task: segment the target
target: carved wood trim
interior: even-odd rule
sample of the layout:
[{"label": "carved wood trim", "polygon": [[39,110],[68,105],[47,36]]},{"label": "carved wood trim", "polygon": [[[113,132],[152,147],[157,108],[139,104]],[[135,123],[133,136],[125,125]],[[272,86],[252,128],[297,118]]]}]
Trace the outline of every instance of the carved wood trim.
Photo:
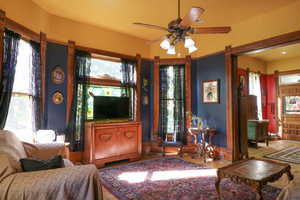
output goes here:
[{"label": "carved wood trim", "polygon": [[3,42],[4,38],[5,22],[6,16],[5,12],[2,10],[0,10],[0,83],[2,79],[3,63],[3,54],[4,52],[3,53],[4,44]]},{"label": "carved wood trim", "polygon": [[75,57],[75,42],[73,41],[68,41],[68,53],[67,64],[68,68],[67,85],[67,105],[66,120],[66,124],[68,124],[70,117],[72,107],[72,103],[74,96],[74,91],[73,87],[74,81],[75,65],[74,61]]},{"label": "carved wood trim", "polygon": [[159,84],[160,86],[159,73],[160,59],[159,57],[155,57],[154,60],[154,79],[153,77],[154,84],[153,82],[154,88],[154,110],[153,108],[154,116],[154,120],[152,137],[150,138],[157,138],[159,134],[158,135],[159,129]]},{"label": "carved wood trim", "polygon": [[171,58],[167,58],[163,59],[160,59],[160,65],[179,65],[184,64],[182,65],[186,64],[187,61],[186,58],[173,58],[175,59]]},{"label": "carved wood trim", "polygon": [[[192,112],[191,99],[191,56],[186,56],[185,67],[185,99],[186,97],[185,104],[185,111],[186,113],[190,113]],[[191,122],[191,116],[190,114],[186,114],[186,128],[190,128]]]},{"label": "carved wood trim", "polygon": [[23,37],[28,40],[33,40],[37,42],[41,41],[40,40],[40,34],[36,33],[22,25],[6,17],[5,27],[15,32],[19,33]]},{"label": "carved wood trim", "polygon": [[264,50],[271,49],[276,47],[285,45],[290,44],[296,43],[300,41],[300,31],[294,31],[296,32],[292,32],[285,34],[281,35],[266,39],[251,43],[244,45],[239,46],[237,47],[231,48],[231,54],[239,55],[247,53],[251,53],[252,51],[259,50]]},{"label": "carved wood trim", "polygon": [[89,83],[93,85],[111,86],[119,86],[117,87],[121,86],[121,81],[117,80],[102,79],[96,78],[89,78]]},{"label": "carved wood trim", "polygon": [[238,99],[237,66],[237,57],[232,54],[231,53],[231,46],[227,46],[225,49],[225,58],[226,70],[227,100],[226,111],[227,109],[226,115],[227,121],[226,119],[227,126],[226,130],[227,138],[227,146],[226,150],[233,160],[238,160],[239,158],[239,144],[238,121]]},{"label": "carved wood trim", "polygon": [[274,71],[279,73],[279,75],[283,75],[296,74],[300,73],[300,70],[292,70],[288,71],[280,71],[282,72]]},{"label": "carved wood trim", "polygon": [[136,60],[136,56],[132,56],[124,54],[114,52],[98,49],[92,48],[81,46],[76,46],[76,49],[86,51],[92,53],[108,56],[113,57],[122,58],[132,60],[136,61],[134,60]]},{"label": "carved wood trim", "polygon": [[136,91],[135,106],[136,104],[135,113],[136,117],[135,118],[136,121],[140,121],[141,119],[141,65],[142,61],[141,56],[142,55],[138,54],[136,56]]},{"label": "carved wood trim", "polygon": [[[45,113],[46,95],[46,55],[47,43],[46,34],[42,32],[40,34],[40,61],[41,79],[41,119],[45,119]],[[43,128],[44,128],[45,124],[42,124]]]},{"label": "carved wood trim", "polygon": [[[276,107],[275,112],[276,126],[276,130],[274,131],[278,132],[279,126],[279,122],[278,113],[279,115],[278,107],[279,101],[278,103],[279,91],[280,93],[279,88],[279,72],[277,71],[274,72],[275,86],[275,93],[276,97],[275,104]],[[280,109],[283,110],[283,107]]]}]

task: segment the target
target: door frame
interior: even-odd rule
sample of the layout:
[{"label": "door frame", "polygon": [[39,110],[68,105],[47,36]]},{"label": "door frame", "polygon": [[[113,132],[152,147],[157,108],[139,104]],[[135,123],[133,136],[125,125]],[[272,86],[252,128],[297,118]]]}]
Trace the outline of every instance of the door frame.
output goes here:
[{"label": "door frame", "polygon": [[[255,51],[266,50],[288,45],[300,42],[300,31],[295,31],[270,38],[247,44],[235,47],[227,46],[225,48],[225,63],[226,67],[227,99],[227,114],[226,112],[227,120],[227,144],[226,153],[231,161],[235,161],[240,159],[239,144],[240,146],[239,135],[239,126],[238,121],[239,117],[238,110],[239,112],[238,103],[238,94],[237,71],[238,68],[237,63],[237,56],[244,55],[255,52]],[[277,92],[278,95],[278,89]]]}]

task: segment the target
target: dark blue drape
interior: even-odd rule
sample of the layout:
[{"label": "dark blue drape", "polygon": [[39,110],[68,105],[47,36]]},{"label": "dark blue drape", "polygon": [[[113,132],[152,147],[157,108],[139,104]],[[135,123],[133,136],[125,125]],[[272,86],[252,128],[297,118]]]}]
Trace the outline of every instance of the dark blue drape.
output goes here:
[{"label": "dark blue drape", "polygon": [[20,35],[9,30],[5,30],[4,35],[3,47],[4,49],[2,65],[2,71],[0,85],[0,129],[4,129],[6,121],[10,103],[13,87],[14,79],[16,68],[18,52],[19,42],[21,37]]},{"label": "dark blue drape", "polygon": [[[159,122],[160,132],[160,136],[164,141],[167,134],[171,134],[176,137],[176,141],[185,142],[185,127],[186,129],[185,122],[185,69],[184,65],[177,65],[175,66],[160,66],[160,115]],[[170,116],[172,116],[172,120],[169,119]]]},{"label": "dark blue drape", "polygon": [[129,109],[129,118],[132,120],[134,120],[134,116],[135,110],[134,112],[135,104],[135,96],[136,84],[135,67],[135,63],[136,62],[125,59],[122,59],[121,61],[122,63],[121,67],[122,77],[121,83],[122,89],[122,96],[125,96],[130,98],[131,104],[130,102],[131,105]]},{"label": "dark blue drape", "polygon": [[87,87],[89,84],[89,78],[91,62],[91,54],[87,52],[81,51],[76,50],[75,55],[75,63],[73,91],[74,91],[73,96],[72,106],[69,123],[68,124],[66,139],[71,145],[71,151],[83,151],[84,147],[84,124],[87,117]]},{"label": "dark blue drape", "polygon": [[34,41],[31,41],[30,44],[32,48],[32,69],[31,86],[32,90],[33,110],[33,125],[34,131],[37,131],[44,128],[44,117],[42,112],[41,111],[41,83],[42,85],[41,77],[40,58],[40,44]]}]

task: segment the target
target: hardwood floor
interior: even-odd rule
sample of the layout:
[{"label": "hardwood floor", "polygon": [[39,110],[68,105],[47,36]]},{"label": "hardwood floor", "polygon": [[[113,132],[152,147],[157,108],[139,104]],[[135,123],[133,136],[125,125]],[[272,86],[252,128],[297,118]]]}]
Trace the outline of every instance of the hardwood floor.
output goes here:
[{"label": "hardwood floor", "polygon": [[[259,147],[257,148],[253,147],[249,147],[249,156],[251,157],[264,158],[263,156],[270,153],[283,149],[290,146],[300,146],[300,142],[294,141],[280,140],[276,140],[278,141],[270,141],[269,146],[268,148],[265,143],[259,143]],[[184,155],[183,159],[188,161],[198,163],[213,168],[219,168],[227,165],[231,163],[230,161],[223,160],[209,161],[206,163],[204,163],[202,158],[195,159],[191,159],[190,156]],[[286,176],[285,176],[273,183],[269,183],[274,186],[282,188],[288,184],[288,180]],[[292,174],[294,175],[295,179],[299,179],[300,177],[300,164],[296,164],[290,163],[292,167]],[[103,187],[102,186],[103,190],[104,200],[117,200],[110,192]],[[155,155],[143,156],[142,160],[145,160],[153,158],[160,157],[160,155]],[[124,162],[116,164],[115,164],[107,166],[107,167],[111,167],[117,165],[127,164],[129,162]]]}]

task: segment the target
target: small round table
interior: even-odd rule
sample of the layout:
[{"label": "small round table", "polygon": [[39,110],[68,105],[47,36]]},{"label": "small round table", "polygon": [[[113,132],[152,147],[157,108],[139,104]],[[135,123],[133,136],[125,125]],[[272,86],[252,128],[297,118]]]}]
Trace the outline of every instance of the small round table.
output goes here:
[{"label": "small round table", "polygon": [[[215,153],[216,151],[213,145],[212,144],[212,137],[217,134],[216,130],[215,129],[205,128],[207,129],[193,128],[189,128],[188,131],[191,136],[193,136],[194,140],[194,144],[195,144],[198,146],[196,155],[199,157],[203,157],[204,158],[204,162],[206,162],[206,157],[207,155],[210,159],[211,158],[215,159],[216,157]],[[198,142],[198,136],[202,137],[201,138],[201,143]],[[206,143],[206,139],[208,135],[208,144]]]}]

